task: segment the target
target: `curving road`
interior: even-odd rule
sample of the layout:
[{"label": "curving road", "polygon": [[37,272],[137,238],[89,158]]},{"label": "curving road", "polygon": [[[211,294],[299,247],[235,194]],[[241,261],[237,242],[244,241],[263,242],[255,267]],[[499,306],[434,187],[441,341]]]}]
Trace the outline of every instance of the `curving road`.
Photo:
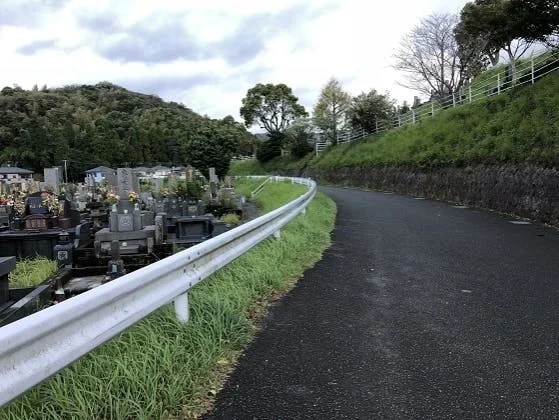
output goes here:
[{"label": "curving road", "polygon": [[322,188],[338,204],[338,221],[332,236],[333,245],[288,295],[273,307],[264,327],[240,360],[239,365],[218,397],[215,409],[205,419],[404,419],[453,418],[466,419],[505,418],[548,419],[559,418],[559,232],[540,225],[511,223],[512,218],[412,197],[338,188]]}]

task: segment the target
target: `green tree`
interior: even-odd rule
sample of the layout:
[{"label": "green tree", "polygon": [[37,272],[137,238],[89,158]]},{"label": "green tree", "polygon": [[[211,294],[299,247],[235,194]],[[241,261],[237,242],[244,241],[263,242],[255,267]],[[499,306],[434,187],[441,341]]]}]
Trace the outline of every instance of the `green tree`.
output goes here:
[{"label": "green tree", "polygon": [[337,143],[338,132],[346,122],[346,114],[351,102],[351,96],[343,90],[341,84],[338,80],[331,78],[321,91],[317,102],[313,111],[313,122],[319,128],[324,131],[327,139],[333,144]]},{"label": "green tree", "polygon": [[526,15],[517,11],[510,0],[476,0],[466,4],[462,9],[460,15],[460,22],[457,29],[458,39],[466,39],[475,40],[479,43],[482,52],[494,65],[498,63],[501,50],[506,52],[511,68],[512,84],[516,83],[517,76],[515,60],[519,59],[532,45],[532,40],[521,38],[525,35],[524,30]]},{"label": "green tree", "polygon": [[556,47],[559,46],[559,5],[556,0],[510,0],[510,9],[514,11],[519,17],[518,35],[523,38],[534,41],[542,41]]},{"label": "green tree", "polygon": [[243,98],[240,113],[244,120],[247,127],[259,124],[261,128],[264,128],[268,134],[269,138],[266,142],[272,142],[266,145],[261,144],[260,148],[264,147],[267,153],[257,153],[257,157],[259,156],[267,160],[272,157],[280,155],[283,141],[285,135],[284,132],[295,118],[308,115],[304,107],[298,103],[298,99],[292,92],[291,88],[284,84],[258,84],[248,90],[245,98]]},{"label": "green tree", "polygon": [[379,130],[391,127],[393,123],[395,101],[388,94],[379,94],[375,89],[371,89],[368,93],[363,93],[353,98],[350,107],[348,111],[348,115],[351,126],[356,129],[361,129],[369,133],[377,132]]},{"label": "green tree", "polygon": [[314,150],[313,143],[313,131],[314,127],[311,120],[307,118],[299,118],[293,122],[293,123],[286,131],[286,145],[289,150],[291,155],[300,158],[306,155]]}]

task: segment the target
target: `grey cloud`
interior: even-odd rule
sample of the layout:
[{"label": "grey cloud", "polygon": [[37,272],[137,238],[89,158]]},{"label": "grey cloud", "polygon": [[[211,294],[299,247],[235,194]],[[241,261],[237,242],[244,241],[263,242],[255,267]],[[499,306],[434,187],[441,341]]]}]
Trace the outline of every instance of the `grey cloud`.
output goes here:
[{"label": "grey cloud", "polygon": [[196,41],[195,37],[186,30],[181,23],[181,17],[160,15],[158,20],[154,18],[149,22],[143,22],[126,28],[120,25],[116,16],[98,16],[80,17],[79,22],[86,28],[98,34],[103,34],[96,46],[97,51],[106,58],[123,62],[141,62],[152,63],[167,62],[182,58],[193,60],[199,60],[206,57],[203,47]]},{"label": "grey cloud", "polygon": [[25,55],[34,55],[36,52],[47,49],[50,49],[56,46],[57,41],[53,39],[49,40],[41,40],[32,42],[21,47],[17,49],[17,53]]},{"label": "grey cloud", "polygon": [[266,41],[281,33],[296,34],[300,26],[332,9],[333,5],[329,2],[319,8],[313,8],[303,3],[276,14],[263,13],[250,16],[242,21],[236,30],[217,43],[205,43],[187,30],[184,26],[184,14],[173,15],[162,12],[150,17],[149,21],[142,22],[129,27],[122,26],[116,15],[84,15],[77,18],[80,25],[94,34],[99,40],[94,48],[105,58],[122,62],[135,62],[156,63],[169,62],[180,58],[194,61],[218,57],[223,57],[231,66],[238,66],[255,58],[265,47]]},{"label": "grey cloud", "polygon": [[319,8],[314,9],[304,3],[296,5],[284,11],[274,14],[266,13],[258,14],[248,17],[240,24],[235,32],[219,43],[214,46],[216,51],[228,61],[231,65],[240,65],[254,58],[263,50],[266,40],[278,34],[282,34],[287,33],[296,36],[301,25],[308,21],[316,18],[330,11],[337,6],[330,2]]},{"label": "grey cloud", "polygon": [[96,32],[103,33],[108,35],[112,33],[117,32],[122,28],[118,21],[118,18],[114,15],[110,15],[106,14],[98,15],[85,14],[83,15],[78,15],[77,20],[80,27]]},{"label": "grey cloud", "polygon": [[186,91],[201,85],[212,84],[219,80],[218,75],[206,74],[196,74],[196,75],[172,77],[170,76],[157,76],[152,78],[132,79],[125,79],[117,80],[115,83],[133,91],[149,94],[155,94],[161,96],[167,96],[174,93]]},{"label": "grey cloud", "polygon": [[46,19],[48,14],[57,11],[65,6],[68,0],[30,0],[26,1],[16,0],[2,0],[0,7],[0,26],[16,26],[33,27],[42,19]]}]

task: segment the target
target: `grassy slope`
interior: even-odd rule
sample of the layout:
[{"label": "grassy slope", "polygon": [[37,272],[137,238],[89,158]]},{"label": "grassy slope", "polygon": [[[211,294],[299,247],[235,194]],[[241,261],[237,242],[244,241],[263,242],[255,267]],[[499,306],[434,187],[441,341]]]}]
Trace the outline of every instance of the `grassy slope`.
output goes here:
[{"label": "grassy slope", "polygon": [[275,158],[263,164],[256,160],[234,161],[231,164],[229,171],[229,175],[237,176],[246,175],[262,175],[272,173],[288,171],[291,173],[301,170],[305,167],[314,155],[314,152],[300,159],[296,159],[289,156]]},{"label": "grassy slope", "polygon": [[[318,194],[306,215],[297,217],[282,231],[281,240],[267,240],[196,287],[190,293],[191,321],[184,325],[177,322],[170,304],[149,316],[116,338],[88,355],[18,399],[0,411],[0,419],[75,418],[79,419],[114,418],[169,418],[177,415],[181,418],[194,418],[206,409],[209,395],[214,395],[241,350],[251,339],[255,331],[256,320],[270,298],[288,289],[304,270],[316,262],[329,242],[329,233],[334,226],[335,204],[324,195]],[[298,185],[270,183],[259,196],[260,206],[266,210],[277,207],[301,193]]]},{"label": "grassy slope", "polygon": [[232,174],[246,174],[258,166],[258,174],[302,168],[305,164],[314,169],[332,169],[348,166],[373,166],[378,165],[431,167],[462,166],[482,163],[493,164],[531,162],[547,167],[559,165],[559,78],[559,70],[539,80],[534,86],[528,85],[522,86],[497,96],[490,97],[475,103],[446,110],[417,124],[394,129],[381,136],[376,135],[363,140],[332,147],[317,157],[312,154],[298,161],[292,159],[278,158],[263,166],[256,161],[242,161],[232,166]]},{"label": "grassy slope", "polygon": [[497,164],[529,161],[546,166],[558,165],[559,158],[559,76],[559,71],[541,80],[533,86],[523,86],[499,96],[489,98],[473,104],[450,109],[420,123],[392,130],[378,140],[357,142],[334,147],[311,161],[310,166],[315,168],[330,169],[343,166],[394,165],[410,165],[428,167],[457,166],[481,163]]}]

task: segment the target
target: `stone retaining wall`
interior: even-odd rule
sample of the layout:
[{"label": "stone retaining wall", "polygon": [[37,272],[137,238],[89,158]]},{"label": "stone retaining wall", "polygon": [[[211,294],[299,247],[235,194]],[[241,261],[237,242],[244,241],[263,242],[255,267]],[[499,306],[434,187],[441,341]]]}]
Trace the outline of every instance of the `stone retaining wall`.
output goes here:
[{"label": "stone retaining wall", "polygon": [[559,170],[555,168],[545,168],[530,164],[496,166],[479,165],[462,168],[445,168],[430,170],[400,167],[345,167],[332,170],[318,170],[307,168],[302,175],[327,183],[383,190],[465,204],[470,206],[490,209],[527,218],[559,227]]}]

